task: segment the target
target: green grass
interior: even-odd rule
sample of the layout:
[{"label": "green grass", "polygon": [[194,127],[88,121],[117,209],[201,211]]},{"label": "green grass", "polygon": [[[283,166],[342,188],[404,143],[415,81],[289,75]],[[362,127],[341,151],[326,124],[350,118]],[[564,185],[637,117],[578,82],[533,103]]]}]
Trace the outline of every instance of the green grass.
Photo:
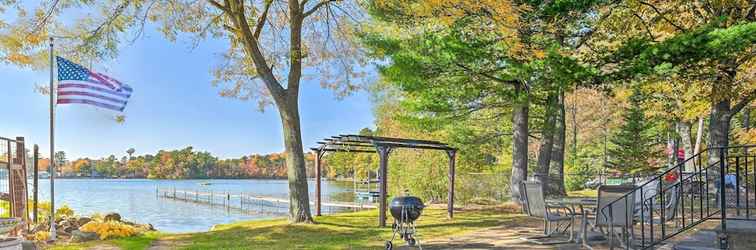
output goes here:
[{"label": "green grass", "polygon": [[56,250],[75,250],[86,249],[101,245],[111,245],[116,246],[124,250],[138,250],[147,249],[151,245],[153,241],[157,240],[162,234],[158,232],[150,232],[137,236],[123,238],[103,241],[95,241],[83,243],[59,243],[47,249]]},{"label": "green grass", "polygon": [[568,192],[568,196],[583,197],[597,197],[598,193],[597,194],[597,189],[583,189],[585,190],[580,190],[572,191]]},{"label": "green grass", "polygon": [[[53,248],[56,249],[80,249],[103,243],[115,245],[125,249],[143,249],[150,245],[154,240],[169,241],[181,249],[383,249],[385,241],[391,238],[392,232],[390,226],[383,228],[377,227],[377,210],[329,215],[316,218],[317,224],[290,224],[284,219],[249,221],[217,226],[213,231],[197,233],[179,234],[148,235],[104,242],[62,246],[75,248]],[[445,209],[426,209],[423,215],[418,221],[418,238],[422,240],[459,234],[504,224],[517,225],[527,221],[526,217],[519,214],[515,208],[498,207],[485,209],[461,211],[455,212],[455,219],[447,219]]]}]

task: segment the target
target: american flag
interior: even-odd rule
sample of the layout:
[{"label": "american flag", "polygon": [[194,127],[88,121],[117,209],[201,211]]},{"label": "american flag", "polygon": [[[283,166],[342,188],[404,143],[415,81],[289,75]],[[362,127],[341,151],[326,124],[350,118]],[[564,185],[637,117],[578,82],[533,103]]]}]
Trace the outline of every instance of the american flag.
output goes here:
[{"label": "american flag", "polygon": [[124,110],[133,91],[131,87],[103,74],[95,72],[61,57],[56,57],[58,71],[57,104],[85,104],[121,112]]}]

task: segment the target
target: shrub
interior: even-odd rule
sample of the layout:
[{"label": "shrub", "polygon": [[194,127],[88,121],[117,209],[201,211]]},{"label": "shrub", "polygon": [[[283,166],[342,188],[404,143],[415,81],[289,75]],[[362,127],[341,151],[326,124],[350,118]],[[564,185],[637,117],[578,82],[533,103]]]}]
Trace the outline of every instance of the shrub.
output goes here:
[{"label": "shrub", "polygon": [[50,235],[48,231],[39,231],[34,234],[34,240],[37,241],[46,241],[49,239],[49,235]]},{"label": "shrub", "polygon": [[142,230],[138,228],[121,222],[113,221],[109,221],[105,222],[101,221],[91,221],[84,225],[79,228],[80,231],[85,232],[92,232],[97,233],[101,240],[134,236],[142,232]]}]

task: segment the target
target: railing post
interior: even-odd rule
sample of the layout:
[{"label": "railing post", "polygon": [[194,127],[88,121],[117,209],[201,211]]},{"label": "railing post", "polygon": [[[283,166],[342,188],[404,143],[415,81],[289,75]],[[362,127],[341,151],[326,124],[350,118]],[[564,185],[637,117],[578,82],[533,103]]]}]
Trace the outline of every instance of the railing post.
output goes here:
[{"label": "railing post", "polygon": [[719,152],[720,166],[720,198],[719,196],[720,201],[721,225],[722,230],[719,236],[720,249],[728,249],[727,238],[727,227],[726,222],[727,218],[726,209],[726,186],[725,182],[726,172],[726,147],[721,147]]},{"label": "railing post", "polygon": [[315,150],[315,192],[316,200],[315,204],[316,210],[315,216],[320,216],[322,215],[321,210],[321,175],[322,175],[321,168],[322,168],[321,163],[321,159],[323,155],[322,156],[321,150]]},{"label": "railing post", "polygon": [[35,144],[33,148],[33,186],[34,190],[33,197],[33,222],[36,223],[38,222],[38,171],[39,153],[39,149],[38,145]]},{"label": "railing post", "polygon": [[739,187],[740,181],[740,158],[738,155],[735,159],[735,188],[736,203],[735,208],[736,212],[736,216],[740,216],[740,191]]}]

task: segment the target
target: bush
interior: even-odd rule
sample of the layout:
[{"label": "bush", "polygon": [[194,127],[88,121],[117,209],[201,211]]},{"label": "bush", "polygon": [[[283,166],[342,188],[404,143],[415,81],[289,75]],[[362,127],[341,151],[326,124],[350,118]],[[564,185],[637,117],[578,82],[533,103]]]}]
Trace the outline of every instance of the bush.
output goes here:
[{"label": "bush", "polygon": [[143,231],[138,228],[121,222],[113,221],[109,221],[105,222],[101,221],[91,221],[84,225],[79,228],[80,231],[85,232],[92,232],[97,233],[101,240],[134,236],[141,233]]},{"label": "bush", "polygon": [[48,231],[39,231],[34,234],[34,240],[37,241],[41,241],[43,242],[48,240],[50,235]]},{"label": "bush", "polygon": [[[56,209],[55,216],[56,220],[63,219],[61,218],[68,217],[72,217],[76,214],[75,213],[67,204],[62,204],[61,206]],[[39,218],[47,219],[50,215],[49,211],[51,206],[50,202],[39,202],[38,205],[37,209]]]}]

